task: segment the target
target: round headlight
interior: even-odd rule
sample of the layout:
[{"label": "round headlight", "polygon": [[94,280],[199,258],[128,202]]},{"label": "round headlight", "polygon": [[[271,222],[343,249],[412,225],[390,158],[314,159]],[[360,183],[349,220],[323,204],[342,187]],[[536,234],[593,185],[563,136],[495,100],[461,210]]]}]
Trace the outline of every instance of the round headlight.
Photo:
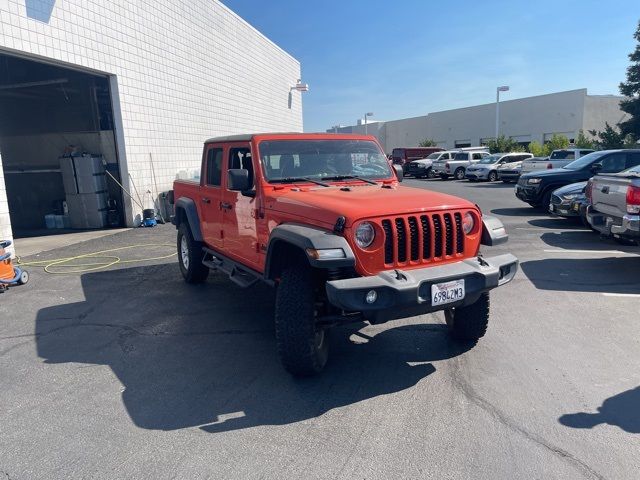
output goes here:
[{"label": "round headlight", "polygon": [[373,225],[369,222],[362,222],[357,228],[354,235],[357,245],[361,248],[365,248],[371,245],[375,237],[375,231]]},{"label": "round headlight", "polygon": [[468,212],[464,214],[462,224],[462,228],[464,233],[468,235],[473,229],[475,225],[475,221],[473,215]]}]

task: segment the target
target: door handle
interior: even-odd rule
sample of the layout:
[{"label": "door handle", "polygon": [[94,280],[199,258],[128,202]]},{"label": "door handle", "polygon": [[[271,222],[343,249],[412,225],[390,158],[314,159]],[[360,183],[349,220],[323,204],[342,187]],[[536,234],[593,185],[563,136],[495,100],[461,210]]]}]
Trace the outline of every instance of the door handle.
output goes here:
[{"label": "door handle", "polygon": [[232,209],[232,205],[230,203],[226,202],[220,202],[220,208],[224,210],[230,210]]},{"label": "door handle", "polygon": [[209,204],[212,201],[209,198],[205,197],[203,197],[202,200],[202,202]]}]

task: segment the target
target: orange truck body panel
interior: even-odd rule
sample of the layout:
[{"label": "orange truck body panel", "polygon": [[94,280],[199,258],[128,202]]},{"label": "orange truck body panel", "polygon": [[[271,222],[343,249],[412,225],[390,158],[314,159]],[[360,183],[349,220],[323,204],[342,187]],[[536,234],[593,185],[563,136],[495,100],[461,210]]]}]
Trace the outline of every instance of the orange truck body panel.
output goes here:
[{"label": "orange truck body panel", "polygon": [[[255,134],[248,140],[223,140],[205,143],[203,155],[203,168],[200,182],[178,180],[174,182],[174,198],[186,197],[195,200],[205,245],[260,273],[264,272],[267,249],[271,231],[280,224],[295,223],[319,227],[331,232],[339,217],[346,217],[345,229],[339,234],[345,237],[356,257],[356,271],[364,276],[398,268],[406,270],[437,264],[450,263],[477,256],[481,238],[482,217],[479,208],[468,200],[427,190],[402,186],[390,169],[388,178],[377,180],[378,186],[355,181],[328,181],[332,187],[324,187],[307,182],[270,184],[265,178],[258,154],[260,142],[279,140],[356,140],[378,142],[374,137],[361,135],[311,134],[289,134]],[[250,147],[252,155],[255,187],[255,196],[251,197],[227,189],[227,162],[223,161],[222,176],[219,188],[211,188],[205,184],[206,155],[209,148],[223,148],[226,160],[228,150],[239,147]],[[455,248],[443,244],[441,249],[425,236],[420,236],[416,244],[412,244],[406,234],[405,261],[396,242],[392,262],[385,260],[385,235],[398,235],[398,229],[413,228],[423,223],[438,222],[443,229],[451,230],[451,241]],[[353,238],[358,223],[365,220],[372,222],[376,231],[375,242],[366,249],[359,249]],[[475,218],[475,229],[466,235],[458,234],[454,223],[469,211]],[[415,260],[415,250],[432,249],[426,259],[421,255]],[[232,209],[224,212],[222,204],[233,205]],[[383,223],[386,220],[391,229],[385,233]]]}]

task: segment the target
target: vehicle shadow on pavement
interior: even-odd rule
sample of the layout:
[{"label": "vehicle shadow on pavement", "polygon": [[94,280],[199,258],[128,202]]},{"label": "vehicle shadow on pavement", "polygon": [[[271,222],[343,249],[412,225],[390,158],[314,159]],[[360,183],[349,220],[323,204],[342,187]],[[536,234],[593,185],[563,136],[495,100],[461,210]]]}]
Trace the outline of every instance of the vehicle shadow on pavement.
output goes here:
[{"label": "vehicle shadow on pavement", "polygon": [[[600,239],[598,235],[590,230],[576,230],[574,231],[553,232],[543,233],[540,238],[543,242],[550,246],[564,249],[575,250],[573,249],[598,251],[607,250],[618,250],[622,249],[633,253],[633,247],[626,248],[617,243],[612,239]],[[636,249],[637,253],[640,254],[640,249]]]},{"label": "vehicle shadow on pavement", "polygon": [[592,232],[589,228],[584,226],[578,218],[568,218],[548,217],[550,218],[528,220],[528,223],[535,227],[563,230],[578,230],[588,232]]},{"label": "vehicle shadow on pavement", "polygon": [[547,214],[540,209],[538,209],[528,206],[524,206],[520,208],[515,208],[511,207],[507,208],[499,208],[491,210],[491,213],[495,215],[512,216],[520,216],[524,217],[539,216],[547,216]]},{"label": "vehicle shadow on pavement", "polygon": [[607,424],[618,427],[629,433],[636,434],[640,434],[640,386],[633,389],[622,392],[605,400],[602,405],[597,410],[598,413],[589,413],[583,412],[571,414],[565,414],[559,418],[559,422],[563,425],[574,428],[592,428],[601,424]]},{"label": "vehicle shadow on pavement", "polygon": [[514,184],[505,183],[501,182],[469,182],[469,186],[473,188],[499,189],[514,189]]},{"label": "vehicle shadow on pavement", "polygon": [[[285,372],[277,359],[273,328],[274,291],[265,286],[243,291],[221,275],[211,275],[204,285],[184,284],[175,263],[84,274],[81,279],[85,301],[42,308],[36,316],[37,353],[47,363],[58,364],[67,362],[109,365],[123,386],[122,401],[132,421],[139,428],[165,430],[199,427],[208,432],[220,432],[262,425],[282,425],[317,417],[332,409],[410,388],[436,370],[430,362],[454,357],[469,349],[450,342],[444,325],[415,324],[386,329],[370,338],[358,331],[363,324],[333,330],[330,362],[322,376],[301,380],[295,379]],[[119,394],[106,391],[95,396]]]},{"label": "vehicle shadow on pavement", "polygon": [[638,280],[638,271],[640,267],[640,256],[636,257],[580,258],[571,259],[561,258],[556,259],[550,258],[523,262],[519,265],[522,271],[538,290],[571,291],[605,293],[624,293],[635,294],[640,293],[640,284]]}]

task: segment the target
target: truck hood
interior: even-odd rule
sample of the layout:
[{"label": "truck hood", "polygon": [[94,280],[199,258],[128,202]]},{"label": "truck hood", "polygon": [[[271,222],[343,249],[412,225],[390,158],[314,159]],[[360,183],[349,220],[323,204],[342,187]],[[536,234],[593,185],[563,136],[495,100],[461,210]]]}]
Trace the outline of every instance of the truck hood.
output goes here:
[{"label": "truck hood", "polygon": [[320,221],[333,226],[340,215],[346,217],[348,226],[359,219],[443,210],[466,208],[476,209],[474,204],[461,198],[428,190],[401,186],[386,188],[371,185],[351,184],[350,185],[312,188],[288,189],[274,192],[266,198],[266,208],[287,214],[294,217],[303,217]]},{"label": "truck hood", "polygon": [[570,184],[560,188],[554,191],[553,193],[558,196],[562,196],[566,195],[579,193],[583,192],[587,184],[585,180],[584,182],[579,182]]},{"label": "truck hood", "polygon": [[565,176],[567,177],[582,176],[578,175],[583,171],[581,170],[572,170],[561,168],[557,168],[553,169],[547,169],[535,170],[522,175],[522,178],[533,178],[556,177],[561,178]]}]

